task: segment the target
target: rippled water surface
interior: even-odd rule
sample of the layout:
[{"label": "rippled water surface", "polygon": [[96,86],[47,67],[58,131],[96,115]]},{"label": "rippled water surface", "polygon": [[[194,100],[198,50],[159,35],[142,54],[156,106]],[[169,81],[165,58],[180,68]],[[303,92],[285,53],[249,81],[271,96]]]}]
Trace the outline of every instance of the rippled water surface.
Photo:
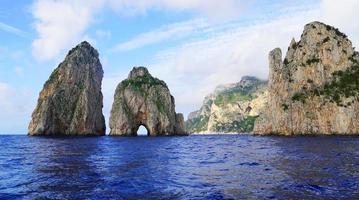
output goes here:
[{"label": "rippled water surface", "polygon": [[212,136],[163,137],[120,137],[50,138],[19,136],[0,136],[0,199],[40,199],[44,198],[59,199],[243,199],[251,198],[256,199],[359,199],[359,137],[258,137],[247,135],[214,135]]}]

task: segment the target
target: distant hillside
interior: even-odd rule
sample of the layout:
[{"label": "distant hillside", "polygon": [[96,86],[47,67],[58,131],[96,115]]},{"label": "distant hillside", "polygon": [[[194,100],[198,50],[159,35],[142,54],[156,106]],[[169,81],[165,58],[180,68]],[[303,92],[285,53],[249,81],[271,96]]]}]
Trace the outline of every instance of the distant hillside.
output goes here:
[{"label": "distant hillside", "polygon": [[256,118],[263,107],[267,99],[267,82],[260,80],[255,77],[246,76],[241,79],[240,82],[232,84],[218,86],[213,93],[204,98],[202,107],[197,111],[190,113],[186,122],[186,128],[189,133],[215,133],[219,132],[223,133],[240,132],[252,132]]}]

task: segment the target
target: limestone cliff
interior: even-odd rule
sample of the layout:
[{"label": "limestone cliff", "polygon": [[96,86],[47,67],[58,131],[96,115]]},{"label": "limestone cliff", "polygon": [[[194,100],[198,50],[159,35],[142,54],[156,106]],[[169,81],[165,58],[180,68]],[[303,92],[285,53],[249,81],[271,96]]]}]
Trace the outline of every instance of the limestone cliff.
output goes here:
[{"label": "limestone cliff", "polygon": [[268,89],[269,95],[268,104],[256,122],[254,132],[258,134],[280,134],[285,135],[308,134],[359,134],[359,67],[357,64],[359,60],[358,52],[354,51],[352,44],[345,34],[342,33],[337,29],[319,22],[313,22],[306,25],[303,33],[299,42],[292,40],[288,49],[285,59],[282,62],[282,54],[280,49],[274,49],[269,55],[269,65],[270,69]]},{"label": "limestone cliff", "polygon": [[135,67],[130,73],[128,77],[118,85],[115,94],[110,119],[110,135],[116,135],[133,136],[137,134],[138,127],[142,125],[146,127],[150,136],[171,135],[185,135],[183,115],[175,113],[175,102],[165,82],[151,76],[147,69],[143,67]]},{"label": "limestone cliff", "polygon": [[186,122],[187,131],[191,133],[231,133],[250,132],[253,130],[254,122],[267,100],[266,83],[254,77],[244,76],[239,83],[220,86],[217,87],[214,92],[206,97],[200,110],[190,113]]},{"label": "limestone cliff", "polygon": [[102,113],[103,101],[101,90],[101,84],[103,76],[103,70],[100,62],[98,53],[90,44],[85,41],[74,48],[68,53],[65,59],[53,72],[50,77],[46,82],[43,89],[40,93],[37,105],[32,115],[32,119],[28,129],[30,135],[105,135],[105,121]]}]

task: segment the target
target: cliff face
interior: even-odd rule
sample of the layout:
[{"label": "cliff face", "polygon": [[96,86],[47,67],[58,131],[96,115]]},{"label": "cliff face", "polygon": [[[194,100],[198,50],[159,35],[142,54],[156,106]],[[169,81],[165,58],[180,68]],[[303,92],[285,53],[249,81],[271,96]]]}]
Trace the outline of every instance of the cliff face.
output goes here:
[{"label": "cliff face", "polygon": [[282,62],[282,54],[280,49],[275,49],[269,53],[269,61],[270,69],[268,89],[269,94],[267,107],[263,111],[255,124],[254,132],[258,134],[280,134],[285,135],[308,134],[359,134],[359,101],[358,94],[359,84],[358,82],[359,76],[357,64],[359,60],[359,56],[352,46],[346,35],[342,33],[337,29],[319,22],[313,22],[305,26],[304,31],[299,42],[292,41],[288,49],[285,59]]},{"label": "cliff face", "polygon": [[70,51],[63,62],[54,70],[50,77],[46,82],[43,89],[40,93],[37,105],[32,115],[32,119],[28,129],[30,135],[105,135],[105,121],[102,113],[103,101],[101,90],[101,84],[103,76],[103,70],[98,56],[98,52],[87,42],[83,42]]},{"label": "cliff face", "polygon": [[110,119],[110,135],[116,135],[133,136],[137,134],[138,127],[142,125],[146,127],[150,136],[167,135],[185,135],[183,115],[175,113],[175,102],[165,82],[151,76],[147,69],[143,67],[135,67],[130,73],[128,77],[118,85],[115,94]]},{"label": "cliff face", "polygon": [[206,97],[200,110],[190,113],[186,122],[187,131],[191,133],[229,133],[234,132],[238,133],[243,132],[250,132],[253,130],[254,122],[267,100],[266,82],[253,77],[244,76],[239,83],[231,84],[217,87],[213,93]]}]

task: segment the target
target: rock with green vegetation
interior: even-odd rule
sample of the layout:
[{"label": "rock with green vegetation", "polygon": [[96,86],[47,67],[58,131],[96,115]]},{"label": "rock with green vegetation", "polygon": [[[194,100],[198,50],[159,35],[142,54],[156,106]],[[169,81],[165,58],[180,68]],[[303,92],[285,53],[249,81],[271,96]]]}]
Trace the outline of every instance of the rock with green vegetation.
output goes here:
[{"label": "rock with green vegetation", "polygon": [[270,67],[268,91],[269,93],[268,106],[256,121],[254,132],[260,134],[298,135],[321,134],[359,134],[359,53],[355,51],[350,40],[345,35],[335,28],[319,22],[313,22],[306,25],[303,33],[299,42],[296,42],[293,38],[285,58],[282,62],[282,54],[280,49],[273,50],[269,55]]},{"label": "rock with green vegetation", "polygon": [[267,101],[267,93],[266,88],[267,82],[258,79],[254,77],[244,76],[239,83],[220,86],[217,87],[214,92],[206,97],[200,110],[190,113],[186,122],[186,128],[188,132],[205,134],[210,133],[236,133],[251,132],[253,129],[255,120]]},{"label": "rock with green vegetation", "polygon": [[134,67],[130,73],[128,78],[119,83],[116,89],[110,117],[110,135],[129,136],[135,136],[140,126],[143,125],[147,129],[149,136],[180,135],[185,135],[183,115],[175,113],[175,102],[165,82],[152,76],[145,67]]},{"label": "rock with green vegetation", "polygon": [[105,121],[102,113],[103,101],[103,97],[101,91],[101,84],[103,76],[103,70],[100,62],[98,53],[88,42],[84,41],[69,52],[64,60],[53,72],[50,77],[46,82],[43,89],[40,93],[37,105],[32,115],[32,119],[28,129],[30,135],[60,136],[69,135],[105,135]]}]

